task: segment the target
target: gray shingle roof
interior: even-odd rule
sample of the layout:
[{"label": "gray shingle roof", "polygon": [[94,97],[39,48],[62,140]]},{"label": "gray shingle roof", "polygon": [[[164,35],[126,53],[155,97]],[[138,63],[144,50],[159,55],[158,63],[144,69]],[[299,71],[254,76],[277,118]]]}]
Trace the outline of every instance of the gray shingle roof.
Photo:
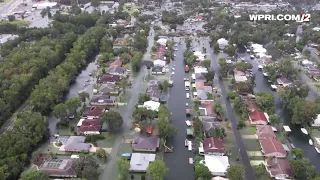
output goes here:
[{"label": "gray shingle roof", "polygon": [[83,136],[70,136],[67,142],[64,146],[64,148],[65,150],[80,151],[84,150],[87,151],[90,149],[90,144],[84,143],[85,141],[85,137]]},{"label": "gray shingle roof", "polygon": [[132,144],[132,148],[135,150],[141,149],[152,150],[156,150],[158,148],[160,140],[159,139],[157,136],[146,137],[144,136],[137,136],[134,141],[134,144]]},{"label": "gray shingle roof", "polygon": [[130,171],[139,172],[145,172],[147,168],[148,167],[150,162],[153,162],[155,159],[155,154],[136,153],[135,153],[132,153],[131,159],[130,162]]}]

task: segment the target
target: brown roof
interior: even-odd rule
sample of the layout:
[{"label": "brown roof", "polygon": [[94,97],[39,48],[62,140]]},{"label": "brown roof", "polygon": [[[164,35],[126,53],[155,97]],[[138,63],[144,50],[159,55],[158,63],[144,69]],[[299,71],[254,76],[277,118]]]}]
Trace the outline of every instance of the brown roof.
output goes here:
[{"label": "brown roof", "polygon": [[45,173],[49,175],[51,177],[75,177],[77,176],[74,169],[73,161],[70,159],[53,159],[48,161],[47,161],[41,166],[39,170],[43,173]]},{"label": "brown roof", "polygon": [[122,62],[119,58],[117,59],[110,64],[110,66],[114,66],[121,67],[122,66]]},{"label": "brown roof", "polygon": [[98,80],[103,83],[114,82],[119,82],[120,81],[120,77],[121,76],[117,75],[106,74],[102,76],[102,77]]},{"label": "brown roof", "polygon": [[259,110],[259,108],[257,102],[253,100],[247,98],[247,99],[244,100],[245,103],[249,112],[253,112],[254,111]]},{"label": "brown roof", "polygon": [[219,138],[215,138],[211,137],[212,138],[204,138],[203,141],[203,146],[204,152],[223,153],[226,153],[226,150],[224,144],[224,140]]},{"label": "brown roof", "polygon": [[86,108],[83,113],[83,115],[84,117],[89,116],[100,116],[103,112],[104,114],[105,108],[101,106],[93,106],[89,108]]},{"label": "brown roof", "polygon": [[153,151],[157,150],[158,147],[159,149],[160,143],[160,138],[159,138],[156,136],[152,136],[148,137],[140,135],[140,136],[135,137],[134,142],[132,145],[132,148],[135,150],[153,150]]},{"label": "brown roof", "polygon": [[197,91],[199,89],[203,89],[204,87],[204,82],[195,82],[196,87]]},{"label": "brown roof", "polygon": [[81,127],[79,129],[80,132],[91,131],[100,131],[102,126],[101,123],[100,119],[87,119],[83,121]]},{"label": "brown roof", "polygon": [[267,168],[269,172],[272,176],[283,175],[283,174],[288,175],[291,177],[293,176],[290,166],[289,161],[286,159],[282,159],[274,158],[274,159],[267,161]]},{"label": "brown roof", "polygon": [[264,154],[275,153],[279,153],[286,154],[285,148],[284,150],[282,143],[279,140],[270,138],[266,138],[268,139],[263,139],[259,140],[259,141],[264,152]]},{"label": "brown roof", "polygon": [[215,114],[214,107],[214,101],[212,100],[200,100],[200,107],[205,108],[207,113],[207,115],[213,115]]},{"label": "brown roof", "polygon": [[246,75],[245,72],[240,71],[236,69],[232,70],[234,71],[234,76],[245,76]]},{"label": "brown roof", "polygon": [[272,127],[268,125],[257,125],[256,128],[257,132],[256,130],[256,133],[259,139],[260,138],[275,138],[276,136],[272,129]]}]

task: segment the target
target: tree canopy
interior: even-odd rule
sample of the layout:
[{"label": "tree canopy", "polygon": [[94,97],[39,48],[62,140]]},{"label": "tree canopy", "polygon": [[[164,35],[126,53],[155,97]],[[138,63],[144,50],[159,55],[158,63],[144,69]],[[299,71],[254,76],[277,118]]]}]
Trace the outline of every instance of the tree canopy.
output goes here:
[{"label": "tree canopy", "polygon": [[121,114],[115,111],[109,110],[109,111],[102,114],[101,116],[101,120],[106,123],[107,123],[109,131],[112,132],[116,132],[122,127],[123,123],[123,119],[121,115],[119,115]]},{"label": "tree canopy", "polygon": [[231,180],[243,180],[244,178],[244,169],[243,165],[237,164],[233,164],[235,165],[231,165],[227,170],[227,177]]},{"label": "tree canopy", "polygon": [[212,175],[210,171],[207,166],[206,166],[203,164],[200,163],[195,166],[195,171],[196,179],[201,178],[205,180],[208,180],[212,178]]},{"label": "tree canopy", "polygon": [[160,160],[156,160],[152,162],[151,162],[148,167],[146,173],[147,171],[147,176],[151,177],[154,180],[163,180],[164,176],[168,173],[169,169],[166,167],[164,162]]},{"label": "tree canopy", "polygon": [[122,180],[127,180],[127,179],[129,175],[129,171],[130,165],[129,161],[124,158],[120,158],[122,159],[118,160],[117,164],[117,168],[119,176],[119,179]]}]

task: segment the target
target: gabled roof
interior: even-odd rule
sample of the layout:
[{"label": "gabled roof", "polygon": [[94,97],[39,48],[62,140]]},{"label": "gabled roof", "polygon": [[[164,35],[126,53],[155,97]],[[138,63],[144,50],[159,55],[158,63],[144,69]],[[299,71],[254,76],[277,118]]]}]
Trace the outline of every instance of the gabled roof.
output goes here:
[{"label": "gabled roof", "polygon": [[220,123],[216,121],[213,119],[211,120],[202,120],[203,130],[207,132],[212,131],[215,129],[220,127]]},{"label": "gabled roof", "polygon": [[203,146],[204,152],[209,153],[207,152],[216,153],[226,153],[226,150],[224,145],[224,141],[223,139],[210,137],[211,138],[204,138],[203,141]]},{"label": "gabled roof", "polygon": [[107,85],[101,87],[103,88],[100,88],[99,92],[106,93],[113,92],[117,92],[118,91],[115,85],[113,84],[109,84]]},{"label": "gabled roof", "polygon": [[197,81],[196,83],[195,81],[196,89],[199,90],[203,90],[204,88],[204,82]]},{"label": "gabled roof", "polygon": [[249,112],[253,112],[254,111],[259,110],[258,104],[256,103],[257,102],[248,98],[247,97],[244,101],[246,105]]},{"label": "gabled roof", "polygon": [[121,67],[122,66],[122,62],[119,58],[117,59],[110,64],[110,66],[114,66]]},{"label": "gabled roof", "polygon": [[262,148],[265,154],[274,153],[279,153],[286,154],[285,148],[284,150],[282,143],[279,140],[270,138],[265,138],[267,139],[263,139],[259,140]]},{"label": "gabled roof", "polygon": [[155,150],[159,147],[160,139],[156,136],[149,136],[151,137],[141,136],[142,135],[135,137],[134,142],[132,145],[132,148],[135,149],[142,149]]},{"label": "gabled roof", "polygon": [[200,100],[200,106],[201,108],[205,108],[206,110],[207,115],[215,115],[214,106],[214,101],[212,100]]},{"label": "gabled roof", "polygon": [[155,159],[155,154],[137,153],[132,153],[131,159],[130,162],[130,169],[128,170],[132,171],[145,172],[147,168],[149,165],[149,163],[154,161]]},{"label": "gabled roof", "polygon": [[99,77],[99,81],[104,82],[119,82],[120,81],[120,77],[121,76],[117,75],[106,74],[104,75],[100,78]]},{"label": "gabled roof", "polygon": [[89,150],[90,148],[90,144],[85,143],[85,137],[83,136],[70,136],[65,145],[61,146],[61,149],[63,149],[67,151],[70,150],[74,151],[78,151]]},{"label": "gabled roof", "polygon": [[257,125],[256,128],[256,133],[259,139],[260,138],[275,138],[276,136],[271,126],[267,125]]},{"label": "gabled roof", "polygon": [[126,69],[118,66],[110,66],[107,70],[107,72],[111,74],[115,73],[120,74],[124,74],[126,71]]},{"label": "gabled roof", "polygon": [[91,100],[90,102],[93,103],[91,102],[104,103],[111,103],[115,102],[115,97],[114,97],[107,95],[94,95]]},{"label": "gabled roof", "polygon": [[293,177],[293,173],[292,173],[290,165],[288,160],[286,159],[281,159],[275,158],[266,162],[267,164],[267,168],[272,177],[279,175],[288,175],[289,177]]},{"label": "gabled roof", "polygon": [[40,172],[47,174],[51,177],[75,177],[77,176],[75,171],[74,168],[73,160],[71,159],[50,159],[40,166],[39,171],[40,169]]},{"label": "gabled roof", "polygon": [[86,108],[83,113],[83,115],[84,117],[89,116],[100,116],[103,112],[104,114],[105,109],[104,107],[96,106],[91,106],[93,107]]},{"label": "gabled roof", "polygon": [[206,79],[203,73],[195,73],[195,78],[196,80],[200,80],[205,82],[206,80]]},{"label": "gabled roof", "polygon": [[257,121],[264,121],[268,123],[269,122],[264,112],[258,111],[253,111],[255,112],[250,112],[249,115],[250,119],[252,122]]},{"label": "gabled roof", "polygon": [[197,97],[202,100],[206,100],[208,98],[206,92],[205,91],[200,89],[201,90],[197,90]]},{"label": "gabled roof", "polygon": [[97,131],[100,131],[102,126],[101,123],[100,119],[87,119],[83,121],[82,124],[79,129],[80,132]]}]

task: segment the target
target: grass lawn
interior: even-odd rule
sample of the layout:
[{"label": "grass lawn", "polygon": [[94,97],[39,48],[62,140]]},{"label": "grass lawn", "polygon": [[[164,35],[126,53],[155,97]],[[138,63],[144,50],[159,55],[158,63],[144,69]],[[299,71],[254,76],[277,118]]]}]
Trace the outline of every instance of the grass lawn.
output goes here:
[{"label": "grass lawn", "polygon": [[244,144],[247,150],[250,151],[259,151],[261,150],[260,145],[257,139],[245,139],[244,142]]},{"label": "grass lawn", "polygon": [[253,126],[247,126],[243,128],[240,130],[241,135],[255,135],[256,133],[256,128]]},{"label": "grass lawn", "polygon": [[7,23],[20,26],[29,26],[31,23],[27,21],[19,20],[16,20],[12,21],[1,21],[1,24],[6,24]]}]

